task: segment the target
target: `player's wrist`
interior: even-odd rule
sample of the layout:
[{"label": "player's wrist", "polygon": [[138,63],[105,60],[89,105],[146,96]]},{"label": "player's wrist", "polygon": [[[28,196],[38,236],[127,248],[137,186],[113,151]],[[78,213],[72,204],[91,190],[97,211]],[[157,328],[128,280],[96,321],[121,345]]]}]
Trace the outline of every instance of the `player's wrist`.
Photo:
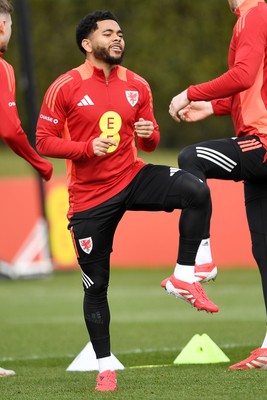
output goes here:
[{"label": "player's wrist", "polygon": [[85,153],[88,158],[91,158],[95,156],[93,146],[93,138],[91,139],[89,139],[86,143]]}]

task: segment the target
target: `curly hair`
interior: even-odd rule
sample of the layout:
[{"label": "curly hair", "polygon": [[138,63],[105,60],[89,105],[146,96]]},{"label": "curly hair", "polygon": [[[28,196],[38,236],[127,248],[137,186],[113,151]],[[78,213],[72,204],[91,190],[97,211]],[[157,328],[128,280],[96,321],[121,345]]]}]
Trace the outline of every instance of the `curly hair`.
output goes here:
[{"label": "curly hair", "polygon": [[0,14],[11,14],[13,11],[13,6],[9,0],[0,0]]},{"label": "curly hair", "polygon": [[90,33],[91,33],[97,30],[98,28],[97,22],[99,21],[108,20],[113,20],[117,22],[118,22],[117,18],[115,16],[111,11],[107,10],[98,10],[94,12],[87,14],[79,23],[76,30],[76,41],[79,48],[85,55],[87,53],[86,52],[81,43],[82,43],[83,39],[85,39],[89,37]]}]

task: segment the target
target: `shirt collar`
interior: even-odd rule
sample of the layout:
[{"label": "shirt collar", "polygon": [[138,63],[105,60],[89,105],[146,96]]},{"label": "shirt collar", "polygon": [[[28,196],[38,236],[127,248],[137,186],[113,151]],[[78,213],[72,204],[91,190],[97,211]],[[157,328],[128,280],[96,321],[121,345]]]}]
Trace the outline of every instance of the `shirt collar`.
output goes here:
[{"label": "shirt collar", "polygon": [[[91,74],[94,73],[94,74],[99,76],[102,77],[104,76],[104,72],[102,68],[99,68],[95,66],[87,59],[85,60],[85,64],[87,68],[90,72]],[[120,66],[119,65],[115,65],[113,69],[112,68],[110,76],[111,75],[115,74],[115,70],[116,72]]]},{"label": "shirt collar", "polygon": [[244,0],[236,10],[235,9],[235,14],[239,17],[245,14],[249,9],[257,6],[259,4],[257,3],[266,2],[263,0]]}]

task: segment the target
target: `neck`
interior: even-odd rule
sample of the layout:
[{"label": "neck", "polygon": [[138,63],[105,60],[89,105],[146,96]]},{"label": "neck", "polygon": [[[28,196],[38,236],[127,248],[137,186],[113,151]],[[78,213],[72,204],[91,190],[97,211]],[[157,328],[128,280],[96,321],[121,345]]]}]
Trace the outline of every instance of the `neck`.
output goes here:
[{"label": "neck", "polygon": [[87,55],[86,59],[95,67],[99,69],[102,69],[106,78],[109,78],[109,76],[111,72],[114,68],[116,65],[109,64],[101,60],[99,60],[95,58],[89,57]]}]

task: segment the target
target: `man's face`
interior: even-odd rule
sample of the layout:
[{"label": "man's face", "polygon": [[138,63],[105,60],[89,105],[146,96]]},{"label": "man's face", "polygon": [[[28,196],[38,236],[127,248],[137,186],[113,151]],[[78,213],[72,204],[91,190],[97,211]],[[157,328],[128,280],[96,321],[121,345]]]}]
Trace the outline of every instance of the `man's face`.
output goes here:
[{"label": "man's face", "polygon": [[88,47],[86,50],[90,54],[97,60],[105,62],[112,65],[120,64],[123,58],[125,46],[125,43],[123,38],[123,34],[120,27],[116,21],[110,20],[106,20],[102,21],[97,21],[98,29],[90,35],[87,43]]},{"label": "man's face", "polygon": [[8,14],[0,14],[0,52],[4,52],[7,50],[9,41],[11,36],[12,30],[12,20],[10,15]]}]

